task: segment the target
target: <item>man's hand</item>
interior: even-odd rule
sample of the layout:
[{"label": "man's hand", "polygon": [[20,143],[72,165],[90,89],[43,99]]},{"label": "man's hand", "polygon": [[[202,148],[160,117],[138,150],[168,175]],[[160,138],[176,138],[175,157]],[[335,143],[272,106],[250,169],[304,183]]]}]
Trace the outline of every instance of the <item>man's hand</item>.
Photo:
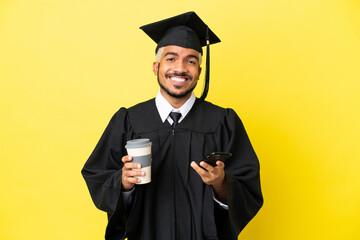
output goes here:
[{"label": "man's hand", "polygon": [[137,176],[144,176],[146,172],[142,171],[137,171],[132,169],[141,169],[141,165],[138,163],[129,162],[132,160],[132,157],[128,155],[127,155],[122,158],[122,163],[123,161],[124,165],[122,169],[122,187],[123,191],[128,191],[132,189],[135,183],[139,183],[142,181],[139,179],[135,177]]},{"label": "man's hand", "polygon": [[199,174],[203,181],[205,183],[212,186],[217,197],[221,202],[225,204],[227,203],[226,188],[225,175],[224,168],[225,164],[221,161],[217,161],[216,163],[217,167],[214,167],[208,164],[203,161],[200,162],[200,166],[198,165],[193,161],[190,166]]}]

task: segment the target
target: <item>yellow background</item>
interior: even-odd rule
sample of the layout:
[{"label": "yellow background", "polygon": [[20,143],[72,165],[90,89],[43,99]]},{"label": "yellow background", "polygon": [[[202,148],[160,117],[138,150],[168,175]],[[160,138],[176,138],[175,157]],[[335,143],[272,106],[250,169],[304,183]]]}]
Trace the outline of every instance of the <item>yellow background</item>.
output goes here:
[{"label": "yellow background", "polygon": [[[239,239],[257,240],[360,239],[360,96],[360,2],[356,0],[272,0],[192,1],[54,0],[0,0],[0,235],[0,239],[103,239],[107,219],[105,214],[95,208],[80,173],[81,169],[111,117],[120,106],[127,107],[155,96],[159,88],[152,72],[155,44],[138,27],[144,24],[192,10],[196,11],[223,42],[211,47],[211,84],[208,100],[224,107],[233,107],[242,119],[260,160],[262,185],[265,202],[259,213],[240,235]],[[202,79],[195,93],[199,97],[203,83]]]}]

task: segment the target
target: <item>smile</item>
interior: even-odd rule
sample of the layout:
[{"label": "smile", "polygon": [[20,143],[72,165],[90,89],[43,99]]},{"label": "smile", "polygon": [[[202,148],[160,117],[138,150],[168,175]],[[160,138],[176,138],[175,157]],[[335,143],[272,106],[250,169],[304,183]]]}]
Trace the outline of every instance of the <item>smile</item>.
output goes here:
[{"label": "smile", "polygon": [[175,82],[184,82],[188,79],[184,78],[175,76],[170,77],[171,80]]}]

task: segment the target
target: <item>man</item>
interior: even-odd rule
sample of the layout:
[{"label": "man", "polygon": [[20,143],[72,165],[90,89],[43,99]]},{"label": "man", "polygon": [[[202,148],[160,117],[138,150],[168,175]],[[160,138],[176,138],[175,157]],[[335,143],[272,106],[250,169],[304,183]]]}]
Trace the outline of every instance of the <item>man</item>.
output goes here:
[{"label": "man", "polygon": [[[158,79],[160,90],[156,98],[136,105],[128,109],[122,108],[114,115],[95,149],[86,163],[82,171],[95,205],[100,209],[107,212],[109,221],[106,232],[106,239],[146,239],[150,240],[193,239],[237,239],[238,234],[255,215],[263,204],[259,176],[259,163],[241,121],[232,109],[224,109],[205,101],[208,87],[208,58],[205,90],[200,100],[193,95],[201,71],[200,64],[202,56],[202,46],[212,44],[220,41],[193,11],[175,17],[141,27],[154,41],[158,43],[156,50],[157,61],[153,64],[154,73]],[[138,177],[144,175],[140,165],[132,162],[132,157],[127,155],[125,147],[127,140],[147,137],[152,143],[152,178],[151,183],[141,185]],[[230,152],[233,156],[225,162],[217,161],[215,168],[201,160],[210,152]]]}]

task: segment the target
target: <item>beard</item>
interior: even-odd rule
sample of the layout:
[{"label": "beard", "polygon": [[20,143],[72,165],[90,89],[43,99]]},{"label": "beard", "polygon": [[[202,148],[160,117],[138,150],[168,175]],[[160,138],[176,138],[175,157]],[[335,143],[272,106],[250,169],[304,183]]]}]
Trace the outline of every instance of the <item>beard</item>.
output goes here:
[{"label": "beard", "polygon": [[159,85],[161,88],[162,89],[170,96],[174,98],[175,98],[179,99],[184,97],[186,96],[194,90],[196,86],[196,84],[191,88],[182,93],[177,93],[179,94],[172,92],[163,85],[161,83],[159,79],[159,76],[157,77]]}]

